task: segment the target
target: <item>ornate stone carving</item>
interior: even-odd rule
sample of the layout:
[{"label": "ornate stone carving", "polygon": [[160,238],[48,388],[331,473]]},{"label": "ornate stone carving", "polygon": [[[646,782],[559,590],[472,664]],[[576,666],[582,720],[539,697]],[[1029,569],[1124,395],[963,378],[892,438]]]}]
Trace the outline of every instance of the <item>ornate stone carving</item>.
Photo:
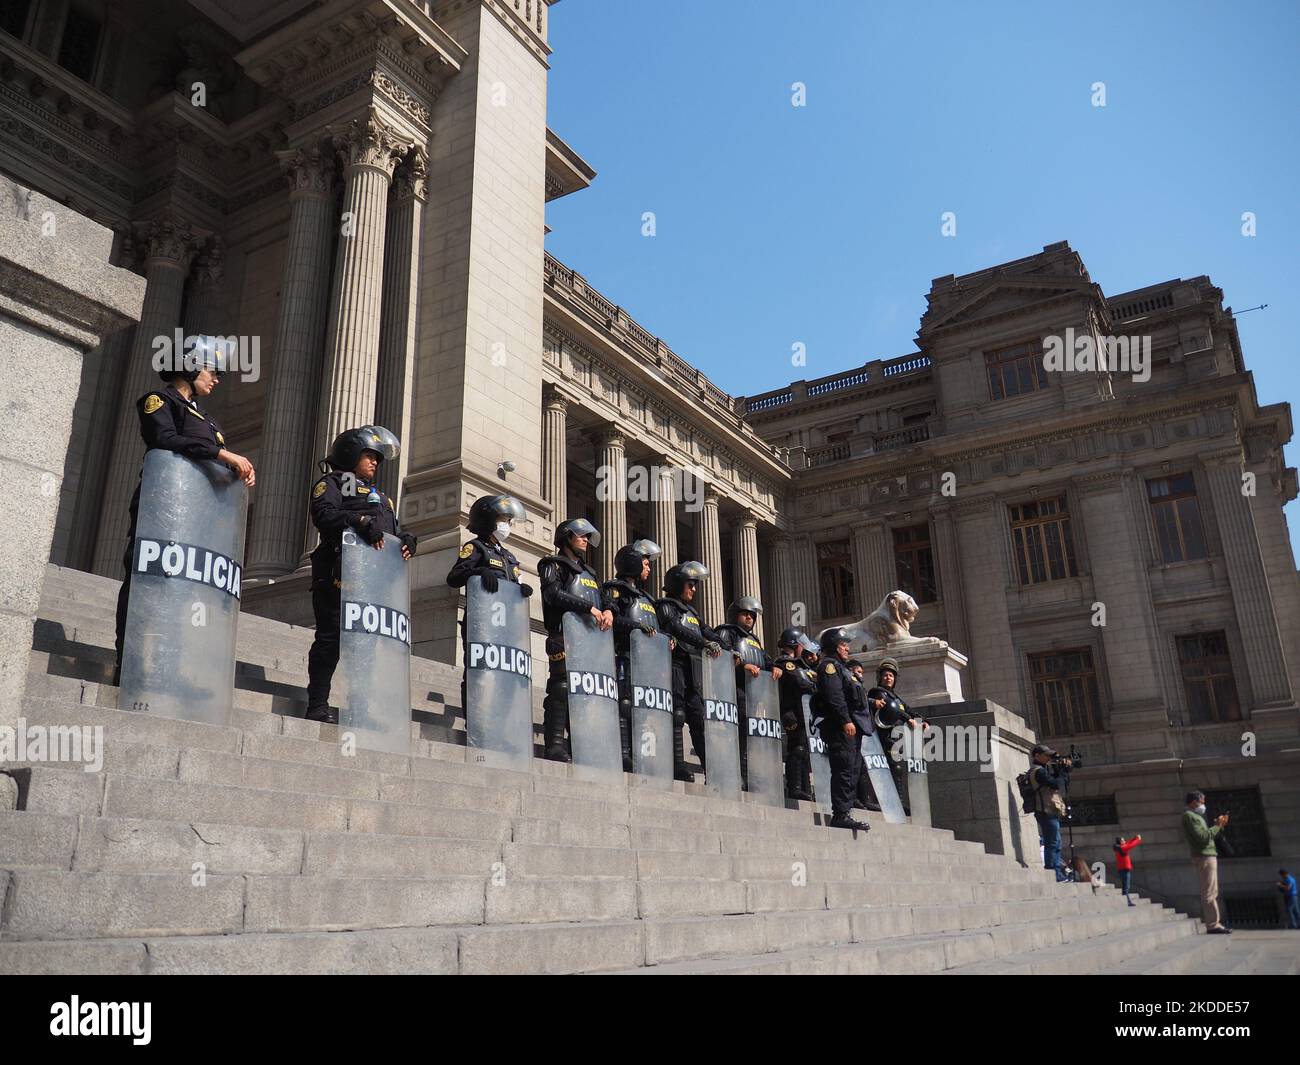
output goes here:
[{"label": "ornate stone carving", "polygon": [[198,248],[198,242],[189,224],[185,222],[176,222],[170,219],[159,219],[144,224],[143,235],[148,244],[147,260],[150,265],[158,261],[166,262],[187,272],[191,261]]},{"label": "ornate stone carving", "polygon": [[284,173],[292,195],[328,195],[332,187],[334,175],[334,161],[317,148],[275,152]]},{"label": "ornate stone carving", "polygon": [[370,108],[364,117],[354,119],[344,127],[331,127],[332,143],[346,167],[367,166],[384,170],[390,179],[403,154],[410,149],[412,145],[380,118],[374,108]]},{"label": "ornate stone carving", "polygon": [[910,629],[919,612],[919,607],[910,595],[900,590],[896,590],[887,594],[876,611],[861,621],[846,628],[855,644],[861,643],[868,651],[881,650],[899,645],[924,643],[926,639],[911,636]]},{"label": "ornate stone carving", "polygon": [[398,199],[406,199],[415,198],[421,202],[425,201],[427,193],[428,161],[427,153],[418,146],[412,149],[402,164],[397,169],[394,175],[394,190]]}]

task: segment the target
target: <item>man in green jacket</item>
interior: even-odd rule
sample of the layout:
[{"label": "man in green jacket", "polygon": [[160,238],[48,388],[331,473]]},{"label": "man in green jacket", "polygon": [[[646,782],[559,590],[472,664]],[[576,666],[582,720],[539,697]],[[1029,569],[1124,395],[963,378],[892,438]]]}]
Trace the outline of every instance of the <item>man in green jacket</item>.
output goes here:
[{"label": "man in green jacket", "polygon": [[1227,814],[1220,815],[1213,826],[1209,826],[1204,817],[1206,810],[1204,794],[1198,790],[1186,794],[1186,808],[1182,818],[1183,831],[1189,845],[1191,859],[1198,875],[1200,886],[1202,911],[1208,934],[1230,934],[1231,930],[1221,924],[1218,903],[1217,854],[1216,839],[1230,819]]}]

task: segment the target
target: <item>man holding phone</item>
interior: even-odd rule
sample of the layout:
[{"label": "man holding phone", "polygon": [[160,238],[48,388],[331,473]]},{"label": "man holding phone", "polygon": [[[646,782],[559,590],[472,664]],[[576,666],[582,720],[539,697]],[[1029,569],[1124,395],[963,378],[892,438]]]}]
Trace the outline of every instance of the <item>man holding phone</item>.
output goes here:
[{"label": "man holding phone", "polygon": [[1199,877],[1203,918],[1209,934],[1231,934],[1231,930],[1221,924],[1218,902],[1217,854],[1216,839],[1229,821],[1229,814],[1218,815],[1213,826],[1208,825],[1205,819],[1206,808],[1204,792],[1192,791],[1185,796],[1186,807],[1182,820],[1183,831],[1189,845],[1191,859]]}]

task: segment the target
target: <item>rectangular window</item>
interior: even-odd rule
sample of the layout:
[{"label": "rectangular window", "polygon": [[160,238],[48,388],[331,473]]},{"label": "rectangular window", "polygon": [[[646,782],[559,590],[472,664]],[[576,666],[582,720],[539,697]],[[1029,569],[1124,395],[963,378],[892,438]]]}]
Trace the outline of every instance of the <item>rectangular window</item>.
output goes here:
[{"label": "rectangular window", "polygon": [[993,400],[1000,400],[1048,388],[1047,374],[1044,367],[1041,341],[1034,340],[995,352],[987,352],[985,356],[990,395]]},{"label": "rectangular window", "polygon": [[1040,736],[1070,737],[1103,731],[1097,679],[1090,648],[1030,654],[1029,663]]},{"label": "rectangular window", "polygon": [[929,530],[929,525],[920,525],[893,530],[898,588],[912,596],[918,604],[934,602],[937,597]]},{"label": "rectangular window", "polygon": [[1221,856],[1238,858],[1257,857],[1269,857],[1271,853],[1270,839],[1258,788],[1205,790],[1207,811],[1205,817],[1210,825],[1222,813],[1230,814],[1230,821],[1222,834],[1228,845],[1220,850]]},{"label": "rectangular window", "polygon": [[75,6],[70,6],[66,15],[63,34],[58,53],[58,64],[83,81],[92,82],[102,31],[102,22],[92,14]]},{"label": "rectangular window", "polygon": [[1185,689],[1190,723],[1195,724],[1241,720],[1241,711],[1229,658],[1226,636],[1223,630],[1176,637],[1179,661]]},{"label": "rectangular window", "polygon": [[1147,481],[1149,498],[1162,559],[1166,563],[1205,558],[1206,552],[1195,485],[1192,473],[1177,475]]},{"label": "rectangular window", "polygon": [[1015,560],[1020,583],[1026,585],[1077,576],[1077,566],[1072,542],[1071,527],[1066,497],[1061,496],[1039,501],[1013,505],[1009,508]]},{"label": "rectangular window", "polygon": [[822,616],[827,618],[848,616],[855,608],[854,581],[849,542],[847,540],[818,544],[817,550]]}]

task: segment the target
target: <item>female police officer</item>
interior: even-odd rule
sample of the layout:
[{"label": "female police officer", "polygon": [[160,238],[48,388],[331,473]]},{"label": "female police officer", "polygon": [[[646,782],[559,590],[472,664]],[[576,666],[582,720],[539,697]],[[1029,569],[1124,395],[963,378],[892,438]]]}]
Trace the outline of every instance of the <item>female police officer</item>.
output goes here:
[{"label": "female police officer", "polygon": [[316,628],[315,639],[308,655],[308,719],[337,724],[337,711],[327,704],[333,675],[339,659],[341,592],[341,544],[343,532],[349,528],[374,549],[383,550],[385,532],[400,538],[403,559],[411,559],[416,545],[415,536],[401,532],[391,499],[380,492],[373,481],[380,462],[396,460],[400,452],[400,441],[384,427],[368,426],[345,431],[336,438],[321,468],[329,471],[317,480],[311,492],[310,514],[321,539],[312,555],[312,602]]},{"label": "female police officer", "polygon": [[[158,373],[165,387],[148,393],[137,400],[140,429],[147,451],[156,449],[173,451],[193,460],[216,460],[230,466],[249,488],[255,484],[255,471],[249,460],[227,449],[219,425],[199,404],[196,397],[208,397],[216,387],[225,368],[224,353],[216,349],[203,337],[200,343]],[[138,483],[129,505],[130,523],[123,562],[125,575],[119,594],[116,613],[116,661],[113,684],[119,684],[125,626],[127,617],[140,492]]]}]

